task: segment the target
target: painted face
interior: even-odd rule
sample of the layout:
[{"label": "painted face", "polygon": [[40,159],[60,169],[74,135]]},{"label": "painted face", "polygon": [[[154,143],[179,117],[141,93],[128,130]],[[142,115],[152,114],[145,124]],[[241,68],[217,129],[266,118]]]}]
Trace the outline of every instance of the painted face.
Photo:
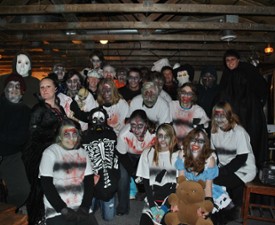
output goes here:
[{"label": "painted face", "polygon": [[158,88],[158,89],[160,93],[163,88],[164,82],[162,79],[157,79],[159,78],[155,79],[154,81]]},{"label": "painted face", "polygon": [[142,141],[144,138],[144,136],[147,130],[147,126],[145,122],[139,117],[135,117],[137,118],[133,118],[130,122],[131,129],[130,131],[136,136],[138,140]]},{"label": "painted face", "polygon": [[202,150],[205,143],[204,137],[203,136],[200,132],[199,134],[196,138],[192,138],[190,141],[190,146],[189,146],[193,156],[195,158],[199,155]]},{"label": "painted face", "polygon": [[209,73],[205,73],[207,74],[204,74],[202,78],[202,82],[205,87],[209,88],[213,87],[215,81],[215,77],[211,74]]},{"label": "painted face", "polygon": [[79,77],[77,75],[73,75],[71,78],[66,81],[67,87],[70,91],[77,91],[80,87],[81,85]]},{"label": "painted face", "polygon": [[130,72],[128,77],[129,89],[132,90],[138,90],[140,87],[141,78],[139,74],[140,73],[134,72]]},{"label": "painted face", "polygon": [[23,77],[27,77],[29,74],[30,69],[31,71],[31,64],[29,59],[26,55],[22,54],[20,54],[17,56],[16,69],[17,73],[21,75]]},{"label": "painted face", "polygon": [[142,92],[142,94],[143,100],[145,105],[148,107],[153,107],[156,102],[158,98],[158,89],[155,87],[150,87],[146,89]]},{"label": "painted face", "polygon": [[112,79],[116,77],[116,73],[114,67],[110,66],[106,66],[105,68],[104,66],[103,73],[103,77],[106,78],[112,78]]},{"label": "painted face", "polygon": [[165,77],[165,84],[171,84],[173,81],[173,74],[171,70],[169,68],[168,70],[164,70],[163,73],[164,79]]},{"label": "painted face", "polygon": [[101,61],[98,56],[94,55],[90,60],[92,64],[94,69],[100,68],[101,66]]},{"label": "painted face", "polygon": [[183,85],[185,83],[189,82],[189,75],[187,71],[185,70],[183,71],[179,71],[177,74],[178,85],[179,87]]},{"label": "painted face", "polygon": [[112,89],[110,85],[108,84],[104,84],[102,88],[102,97],[105,103],[111,103],[112,101]]},{"label": "painted face", "polygon": [[99,78],[95,77],[88,77],[87,80],[89,85],[89,89],[93,91],[96,91],[97,90],[97,86],[100,80]]},{"label": "painted face", "polygon": [[63,80],[65,73],[65,68],[61,66],[57,66],[54,71],[54,73],[56,73],[58,77],[58,80],[61,80],[59,81]]},{"label": "painted face", "polygon": [[68,150],[74,149],[77,144],[78,144],[79,136],[78,132],[76,128],[72,126],[64,126],[62,129],[60,136],[61,142],[61,146]]},{"label": "painted face", "polygon": [[22,96],[22,95],[20,87],[20,82],[18,81],[11,81],[6,85],[5,92],[5,96],[9,102],[10,101],[12,103],[17,103],[21,100]]},{"label": "painted face", "polygon": [[48,100],[54,98],[55,98],[56,88],[52,80],[48,79],[43,79],[40,83],[40,92],[41,96],[44,100]]},{"label": "painted face", "polygon": [[157,134],[157,139],[159,143],[161,150],[168,150],[170,142],[171,142],[171,137],[162,129],[160,129]]},{"label": "painted face", "polygon": [[224,129],[226,128],[229,122],[226,117],[226,114],[224,110],[222,109],[216,109],[214,112],[214,119],[216,123],[219,128]]},{"label": "painted face", "polygon": [[126,83],[127,79],[127,73],[124,71],[119,71],[121,72],[117,73],[117,77],[119,82],[122,83]]},{"label": "painted face", "polygon": [[183,88],[182,88],[180,92],[180,100],[181,104],[185,105],[187,104],[191,105],[192,103],[194,93],[193,93],[191,88],[187,86]]},{"label": "painted face", "polygon": [[228,57],[227,56],[225,60],[226,64],[226,67],[227,65],[228,69],[233,70],[237,68],[239,63],[239,59],[238,59],[234,56],[229,56]]}]

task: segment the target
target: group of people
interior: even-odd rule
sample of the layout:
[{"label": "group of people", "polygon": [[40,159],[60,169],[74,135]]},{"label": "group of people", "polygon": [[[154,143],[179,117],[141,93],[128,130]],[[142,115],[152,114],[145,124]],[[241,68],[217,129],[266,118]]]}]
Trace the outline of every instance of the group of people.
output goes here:
[{"label": "group of people", "polygon": [[[218,214],[232,216],[233,212],[238,212],[242,204],[242,190],[245,183],[254,179],[259,165],[267,158],[267,134],[265,118],[263,110],[267,95],[267,86],[264,79],[253,66],[241,61],[239,53],[234,50],[227,50],[224,56],[225,68],[219,85],[215,67],[207,66],[202,68],[198,84],[194,84],[194,68],[188,64],[172,68],[166,60],[160,60],[149,70],[116,68],[104,62],[104,56],[101,51],[93,51],[90,56],[91,65],[80,72],[72,69],[67,71],[62,64],[53,65],[53,72],[40,80],[31,76],[31,59],[27,52],[20,52],[14,57],[12,74],[1,77],[0,120],[0,177],[5,180],[8,187],[8,202],[16,205],[19,209],[26,205],[30,225],[46,223],[48,225],[98,224],[93,213],[100,207],[103,220],[110,221],[116,216],[128,215],[130,208],[130,200],[142,192],[145,197],[145,207],[141,213],[140,224],[165,224],[166,212],[178,210],[169,206],[167,197],[176,190],[178,176],[183,176],[189,180],[202,180],[206,182],[205,197],[214,203],[213,215],[201,213],[203,217],[211,216],[217,225],[227,221]],[[130,187],[137,189],[133,195]]]}]

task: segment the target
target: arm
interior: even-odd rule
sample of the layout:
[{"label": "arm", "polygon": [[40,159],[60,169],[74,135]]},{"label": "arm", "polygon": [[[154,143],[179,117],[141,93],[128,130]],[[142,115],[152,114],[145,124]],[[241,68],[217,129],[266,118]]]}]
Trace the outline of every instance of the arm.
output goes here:
[{"label": "arm", "polygon": [[[206,182],[205,193],[205,197],[212,197],[212,188],[213,180],[211,179],[207,179]],[[216,164],[214,157],[211,157],[208,165],[209,168],[213,168]]]},{"label": "arm", "polygon": [[66,203],[62,200],[53,183],[53,177],[51,177],[41,176],[41,186],[44,193],[47,199],[53,207],[57,212],[61,212],[62,209],[67,207]]},{"label": "arm", "polygon": [[117,151],[117,154],[119,158],[119,160],[123,166],[127,171],[130,176],[134,175],[135,171],[135,169],[133,165],[133,163],[129,156],[128,157],[128,153],[124,154],[122,154]]},{"label": "arm", "polygon": [[153,192],[151,186],[149,184],[149,179],[143,179],[143,182],[145,190],[149,205],[150,208],[155,206],[155,204],[153,196]]},{"label": "arm", "polygon": [[231,174],[235,172],[241,167],[244,165],[248,157],[248,153],[244,153],[246,154],[242,154],[238,155],[226,165],[220,168],[219,171],[220,175],[226,175]]}]

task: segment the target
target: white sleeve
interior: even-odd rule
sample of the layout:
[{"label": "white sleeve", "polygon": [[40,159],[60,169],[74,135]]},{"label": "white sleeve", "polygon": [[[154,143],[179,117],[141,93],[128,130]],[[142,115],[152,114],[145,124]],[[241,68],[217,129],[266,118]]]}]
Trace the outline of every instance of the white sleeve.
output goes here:
[{"label": "white sleeve", "polygon": [[43,154],[40,162],[39,169],[39,177],[42,176],[53,177],[53,168],[55,161],[55,159],[54,154],[46,149]]},{"label": "white sleeve", "polygon": [[[126,142],[125,141],[124,130],[125,132],[126,127],[124,127],[119,134],[117,138],[117,144],[116,148],[119,153],[122,154],[126,154],[128,151],[128,146]],[[127,124],[126,126],[128,126]]]},{"label": "white sleeve", "polygon": [[169,104],[163,99],[161,106],[162,107],[158,109],[159,111],[159,119],[158,117],[159,124],[166,123],[170,123],[172,121],[170,115],[170,113]]},{"label": "white sleeve", "polygon": [[148,153],[149,149],[145,149],[147,150],[144,150],[140,157],[137,169],[136,176],[141,177],[147,179],[151,178],[150,177],[150,171],[148,157]]},{"label": "white sleeve", "polygon": [[244,129],[240,127],[240,128],[236,134],[236,142],[237,150],[237,154],[243,154],[252,152],[252,148],[250,142],[250,138],[248,134]]}]

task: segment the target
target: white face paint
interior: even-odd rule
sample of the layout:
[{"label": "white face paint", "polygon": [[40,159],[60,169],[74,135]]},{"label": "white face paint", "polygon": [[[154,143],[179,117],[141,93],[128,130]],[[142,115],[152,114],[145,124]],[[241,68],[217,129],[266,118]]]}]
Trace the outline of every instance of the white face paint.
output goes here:
[{"label": "white face paint", "polygon": [[20,87],[20,83],[17,81],[11,81],[6,85],[5,92],[5,96],[9,102],[10,101],[12,103],[17,103],[21,100],[22,96],[21,90]]},{"label": "white face paint", "polygon": [[205,143],[205,141],[203,135],[200,133],[197,137],[190,140],[190,149],[192,153],[194,159],[195,158],[201,153],[201,152]]},{"label": "white face paint", "polygon": [[72,126],[64,126],[62,129],[60,136],[61,142],[61,144],[65,149],[70,150],[74,148],[78,144],[79,136],[76,128]]},{"label": "white face paint", "polygon": [[217,125],[220,129],[226,129],[226,128],[228,125],[229,121],[227,120],[225,111],[222,109],[216,109],[214,112],[214,119]]},{"label": "white face paint", "polygon": [[101,61],[98,56],[95,55],[93,56],[92,57],[90,60],[92,64],[94,69],[100,68],[101,66]]},{"label": "white face paint", "polygon": [[189,82],[189,75],[187,71],[185,70],[183,71],[179,71],[177,74],[178,85],[179,87],[188,82]]},{"label": "white face paint", "polygon": [[26,55],[22,54],[20,54],[17,56],[16,69],[17,73],[23,77],[27,77],[29,74],[30,69],[31,71],[31,63],[29,59]]},{"label": "white face paint", "polygon": [[168,151],[169,149],[169,145],[171,141],[171,138],[164,130],[160,129],[157,134],[157,139],[159,143],[160,147],[161,150],[164,151]]}]

